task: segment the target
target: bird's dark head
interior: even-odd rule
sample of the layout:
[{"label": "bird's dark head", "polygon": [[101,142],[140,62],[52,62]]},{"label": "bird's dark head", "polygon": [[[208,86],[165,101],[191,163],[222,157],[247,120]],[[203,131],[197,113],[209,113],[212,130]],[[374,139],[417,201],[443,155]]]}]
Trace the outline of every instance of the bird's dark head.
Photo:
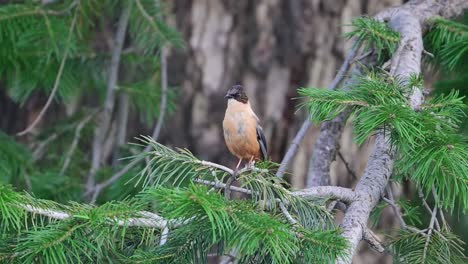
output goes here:
[{"label": "bird's dark head", "polygon": [[228,90],[226,95],[225,98],[229,99],[233,99],[243,103],[247,103],[248,102],[248,98],[245,92],[243,87],[240,85],[238,84],[233,86]]}]

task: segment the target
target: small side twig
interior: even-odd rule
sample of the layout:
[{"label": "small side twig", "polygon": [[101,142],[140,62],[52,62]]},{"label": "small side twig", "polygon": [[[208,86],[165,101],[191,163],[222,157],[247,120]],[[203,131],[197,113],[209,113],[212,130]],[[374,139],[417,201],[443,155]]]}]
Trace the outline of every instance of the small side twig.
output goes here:
[{"label": "small side twig", "polygon": [[81,136],[81,132],[85,125],[93,118],[96,113],[96,111],[94,111],[94,112],[87,116],[81,121],[79,123],[76,128],[74,137],[69,149],[65,157],[65,160],[62,167],[60,171],[60,175],[63,175],[67,169],[71,160],[71,158],[78,144],[80,136]]},{"label": "small side twig", "polygon": [[389,198],[382,197],[383,200],[389,204],[392,208],[394,212],[400,223],[400,226],[405,229],[407,228],[407,225],[404,219],[403,219],[400,206],[395,202],[392,190],[389,184],[386,188],[387,194]]},{"label": "small side twig", "polygon": [[[418,189],[418,195],[429,214],[432,214],[432,210],[427,202],[425,198],[425,196],[423,192],[419,186]],[[440,230],[440,225],[437,218],[435,219],[435,223],[437,230]],[[437,206],[437,202],[436,200],[436,204]]]},{"label": "small side twig", "polygon": [[383,253],[385,250],[385,248],[383,247],[381,242],[379,238],[375,235],[373,231],[366,227],[364,227],[363,230],[363,238],[370,246],[373,249],[380,253]]},{"label": "small side twig", "polygon": [[[443,227],[447,227],[448,226],[443,212],[442,206],[440,206],[440,201],[437,194],[435,187],[432,187],[432,193],[437,204],[439,209],[439,215],[442,221]],[[440,227],[438,227],[438,230],[440,230]]]},{"label": "small side twig", "polygon": [[425,244],[423,252],[422,263],[425,263],[425,261],[427,254],[427,250],[431,237],[433,230],[434,224],[436,219],[437,209],[437,204],[432,211],[432,214],[429,226]]},{"label": "small side twig", "polygon": [[340,159],[341,159],[345,166],[348,172],[353,178],[354,180],[358,179],[356,174],[352,168],[351,168],[349,164],[344,158],[340,150],[338,150],[337,153]]},{"label": "small side twig", "polygon": [[284,203],[279,200],[278,199],[278,204],[283,214],[292,225],[296,225],[298,223],[297,220],[295,220],[289,212],[284,204]]},{"label": "small side twig", "polygon": [[59,136],[58,135],[57,133],[53,133],[43,141],[39,143],[36,149],[34,150],[33,154],[33,158],[36,162],[38,160],[42,157],[47,146],[48,145]]},{"label": "small side twig", "polygon": [[[204,185],[211,186],[214,188],[221,189],[225,189],[228,187],[227,184],[217,181],[211,181],[200,179],[194,179],[193,181]],[[232,192],[233,191],[246,194],[252,194],[252,192],[251,190],[240,187],[234,186],[229,186],[229,188]]]},{"label": "small side twig", "polygon": [[231,186],[234,181],[237,180],[238,176],[239,175],[237,170],[230,175],[230,176],[226,182],[225,191],[224,190],[225,197],[227,200],[231,199]]}]

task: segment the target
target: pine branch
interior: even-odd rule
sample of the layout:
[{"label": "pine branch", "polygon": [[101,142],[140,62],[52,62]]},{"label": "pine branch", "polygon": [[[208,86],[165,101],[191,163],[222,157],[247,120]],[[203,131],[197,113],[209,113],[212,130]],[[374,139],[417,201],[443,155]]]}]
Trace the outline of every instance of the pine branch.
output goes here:
[{"label": "pine branch", "polygon": [[[161,80],[162,94],[161,98],[159,115],[158,120],[153,130],[152,138],[156,140],[158,139],[161,131],[167,109],[168,84],[167,73],[167,48],[163,47],[160,55],[161,61]],[[90,194],[92,191],[91,202],[94,203],[102,191],[117,181],[131,169],[136,165],[141,162],[144,158],[142,155],[141,157],[133,160],[112,176],[108,179],[102,182],[95,185],[93,189],[88,191]],[[143,151],[144,153],[149,151],[151,147],[149,144]],[[229,169],[225,167],[225,169],[231,170]]]},{"label": "pine branch", "polygon": [[77,17],[77,13],[74,14],[70,27],[69,32],[67,39],[67,46],[65,47],[65,51],[61,62],[59,68],[52,91],[48,98],[46,103],[32,123],[32,124],[28,126],[25,130],[22,131],[17,133],[17,136],[22,136],[28,133],[30,133],[42,118],[50,105],[51,104],[58,89],[63,72],[68,55],[71,39],[74,30]]},{"label": "pine branch", "polygon": [[122,12],[119,21],[115,39],[115,44],[112,55],[107,86],[107,92],[103,110],[100,117],[100,122],[95,131],[92,149],[92,161],[90,170],[86,182],[86,193],[90,193],[95,187],[95,177],[97,172],[101,166],[102,158],[102,149],[105,138],[110,125],[111,117],[115,102],[115,92],[117,87],[119,66],[128,23],[132,6],[131,1]]},{"label": "pine branch", "polygon": [[[142,217],[135,218],[121,219],[118,218],[108,219],[110,224],[116,223],[117,225],[126,227],[131,226],[143,227],[156,228],[166,228],[168,223],[165,219],[158,215],[157,214],[145,211],[138,212]],[[69,213],[62,211],[41,208],[27,204],[22,204],[24,205],[20,205],[24,210],[33,214],[42,215],[52,219],[63,220],[70,219],[76,216]]]}]

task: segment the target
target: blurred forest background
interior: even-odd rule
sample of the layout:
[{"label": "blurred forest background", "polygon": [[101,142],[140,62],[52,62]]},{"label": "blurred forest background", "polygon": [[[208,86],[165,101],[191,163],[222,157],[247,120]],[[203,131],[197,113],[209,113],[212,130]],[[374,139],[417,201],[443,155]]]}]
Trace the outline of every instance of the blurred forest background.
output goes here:
[{"label": "blurred forest background", "polygon": [[[178,0],[170,1],[136,0],[131,8],[123,7],[122,1],[103,0],[63,1],[46,0],[14,1],[1,0],[0,12],[0,181],[34,193],[37,197],[59,201],[92,201],[98,203],[113,199],[121,199],[139,190],[124,184],[142,169],[144,161],[132,166],[123,158],[137,154],[142,149],[126,143],[136,142],[135,137],[141,135],[155,135],[160,143],[172,147],[186,148],[199,158],[234,167],[237,160],[227,151],[222,134],[222,121],[226,105],[224,96],[227,89],[235,83],[243,84],[265,131],[271,159],[279,163],[307,115],[306,111],[298,108],[298,87],[327,87],[339,68],[350,45],[344,37],[353,18],[364,15],[373,15],[385,8],[405,2],[396,0],[318,0],[196,1]],[[346,128],[340,143],[340,157],[332,166],[331,185],[352,186],[364,169],[372,144],[355,145],[350,127]],[[310,158],[320,127],[313,125],[289,168],[288,180],[294,189],[306,187]],[[462,213],[451,218],[455,230],[466,229],[468,221]],[[385,218],[378,224],[391,229],[394,220]],[[426,77],[428,87],[440,77],[434,75]],[[410,187],[403,186],[399,192],[411,192]]]}]

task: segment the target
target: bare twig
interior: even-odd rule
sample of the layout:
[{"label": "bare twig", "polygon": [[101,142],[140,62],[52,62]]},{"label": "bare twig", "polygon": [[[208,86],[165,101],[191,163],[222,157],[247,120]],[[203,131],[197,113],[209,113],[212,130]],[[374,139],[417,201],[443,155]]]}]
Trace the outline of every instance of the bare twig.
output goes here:
[{"label": "bare twig", "polygon": [[423,54],[424,54],[432,58],[434,58],[434,55],[428,51],[424,49],[423,50]]},{"label": "bare twig", "polygon": [[[289,163],[297,152],[298,148],[306,134],[309,128],[311,127],[312,123],[308,115],[306,119],[303,123],[300,129],[294,138],[290,146],[281,162],[280,167],[275,175],[281,178],[283,177]],[[348,70],[352,60],[356,55],[361,45],[362,44],[357,41],[353,43],[353,47],[346,57],[340,69],[335,77],[331,83],[329,87],[330,90],[333,90],[337,88],[338,84],[342,81],[346,74]]]},{"label": "bare twig", "polygon": [[36,149],[35,149],[33,153],[33,157],[35,161],[40,160],[44,152],[46,147],[54,140],[58,137],[58,135],[57,133],[53,133],[43,141],[39,143]]},{"label": "bare twig", "polygon": [[363,238],[370,246],[373,249],[380,253],[382,253],[386,250],[385,249],[382,245],[381,241],[380,240],[374,233],[372,230],[366,227],[363,227]]},{"label": "bare twig", "polygon": [[155,140],[157,140],[160,134],[165,116],[165,115],[167,108],[167,95],[168,89],[167,66],[167,48],[163,47],[161,51],[161,80],[162,92],[161,99],[159,107],[159,114],[157,123],[152,136]]},{"label": "bare twig", "polygon": [[[193,181],[197,183],[198,183],[209,186],[213,186],[214,188],[221,189],[226,189],[228,185],[218,181],[211,181],[200,179],[194,179]],[[251,190],[240,187],[234,186],[229,186],[229,188],[232,192],[233,191],[246,194],[252,194],[252,192]]]},{"label": "bare twig", "polygon": [[118,109],[116,125],[117,129],[115,142],[116,146],[114,149],[112,159],[112,164],[115,168],[115,166],[119,165],[120,159],[119,161],[120,155],[120,148],[126,143],[127,133],[128,119],[130,107],[130,102],[129,95],[125,93],[120,93],[118,101],[119,105]]},{"label": "bare twig", "polygon": [[279,200],[278,199],[278,203],[281,210],[283,214],[288,220],[292,225],[296,225],[298,223],[297,220],[295,220],[289,212],[284,204],[284,203]]},{"label": "bare twig", "polygon": [[[334,186],[319,186],[297,191],[290,192],[291,195],[306,198],[329,198],[339,200],[346,202],[351,202],[359,198],[351,189],[342,187]],[[200,179],[193,179],[194,182],[206,185],[211,186],[218,189],[225,189],[229,186],[227,184],[217,181],[211,181]],[[230,185],[229,188],[232,191],[248,194],[252,194],[252,190],[244,188]]]},{"label": "bare twig", "polygon": [[[433,185],[432,189],[432,193],[434,197],[437,207],[438,205],[439,210],[439,214],[442,221],[443,227],[447,227],[447,222],[446,222],[442,207],[440,204],[440,201],[435,188]],[[439,231],[441,229],[437,222],[436,221],[436,225]]]},{"label": "bare twig", "polygon": [[358,179],[356,174],[352,168],[351,168],[349,164],[344,158],[340,150],[338,150],[337,153],[340,159],[341,159],[345,166],[348,172],[353,178],[354,180]]},{"label": "bare twig", "polygon": [[76,128],[74,138],[67,153],[65,157],[65,160],[62,167],[60,171],[60,175],[63,175],[64,173],[67,169],[71,160],[71,158],[78,144],[80,136],[81,136],[81,131],[88,122],[93,118],[96,113],[96,111],[94,111],[94,112],[87,116],[81,121],[79,123]]},{"label": "bare twig", "polygon": [[232,174],[231,174],[226,182],[226,184],[224,192],[225,198],[229,200],[230,198],[231,200],[231,186],[234,181],[237,180],[238,176],[239,175],[237,170]]},{"label": "bare twig", "polygon": [[437,209],[437,204],[432,211],[432,214],[430,222],[428,229],[428,231],[424,248],[423,253],[422,259],[422,263],[425,263],[425,261],[427,254],[427,250],[431,237],[433,230],[434,224],[436,219]]},{"label": "bare twig", "polygon": [[383,200],[389,204],[392,208],[395,214],[395,215],[398,219],[402,228],[407,228],[407,225],[403,217],[402,216],[401,208],[400,207],[395,201],[392,190],[390,185],[389,184],[386,188],[387,194],[389,198],[382,197]]},{"label": "bare twig", "polygon": [[107,93],[104,107],[99,125],[96,127],[95,132],[92,149],[92,164],[87,178],[86,187],[86,193],[90,193],[95,186],[95,176],[101,165],[102,157],[102,146],[111,122],[111,117],[115,102],[115,92],[117,88],[119,65],[120,67],[120,60],[128,23],[132,6],[131,1],[122,12],[121,17],[120,15],[115,41],[115,45],[112,52],[111,63],[109,70],[109,77],[107,85]]},{"label": "bare twig", "polygon": [[224,171],[231,175],[234,174],[234,171],[231,169],[225,166],[215,163],[207,161],[200,161],[200,164],[204,166],[216,168]]},{"label": "bare twig", "polygon": [[54,84],[52,91],[48,98],[46,103],[37,116],[33,122],[26,129],[22,131],[17,133],[17,136],[22,136],[32,131],[32,130],[38,123],[42,118],[52,102],[58,89],[63,72],[67,58],[69,50],[71,39],[76,22],[77,14],[75,13],[72,20],[69,31],[67,39],[67,43],[59,68]]},{"label": "bare twig", "polygon": [[[429,214],[432,214],[432,210],[427,202],[425,198],[425,196],[421,188],[418,185],[418,195],[422,202],[424,207],[425,207]],[[435,224],[437,228],[437,230],[440,230],[440,225],[437,218],[435,220]],[[436,201],[436,207],[437,205],[437,199]]]}]

